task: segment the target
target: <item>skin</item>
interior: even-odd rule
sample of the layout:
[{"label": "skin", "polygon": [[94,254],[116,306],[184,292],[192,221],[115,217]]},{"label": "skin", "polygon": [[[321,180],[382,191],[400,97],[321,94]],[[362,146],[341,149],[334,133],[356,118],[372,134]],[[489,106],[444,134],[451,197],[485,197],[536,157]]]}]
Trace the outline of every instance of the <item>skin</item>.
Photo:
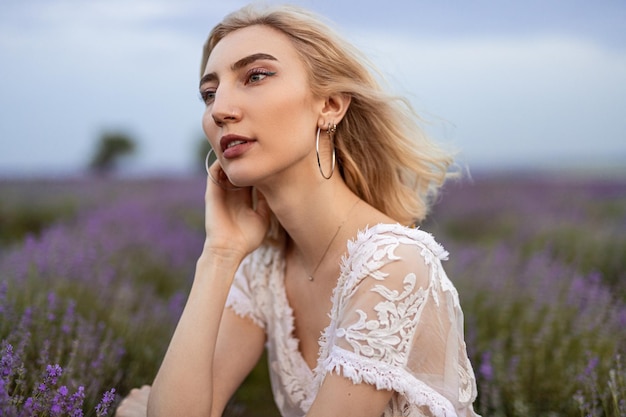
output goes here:
[{"label": "skin", "polygon": [[[206,238],[188,300],[163,362],[152,386],[133,391],[121,404],[117,416],[145,416],[145,399],[149,416],[221,416],[228,400],[257,362],[264,348],[265,334],[249,320],[239,317],[224,307],[235,272],[244,257],[261,244],[267,230],[271,209],[287,233],[285,283],[289,302],[295,312],[295,336],[300,340],[299,350],[311,369],[316,366],[320,333],[329,323],[330,297],[339,275],[339,263],[347,241],[367,225],[395,222],[354,195],[336,172],[328,181],[320,175],[316,160],[315,135],[318,126],[324,131],[329,122],[339,124],[350,104],[349,97],[339,94],[316,98],[311,92],[305,67],[287,36],[267,26],[251,26],[229,34],[217,44],[208,60],[200,91],[207,101],[202,123],[205,132],[219,159],[211,168],[214,179],[222,169],[231,183],[244,188],[238,191],[226,191],[208,180],[206,192]],[[339,375],[327,375],[307,416],[380,416],[393,393],[365,384],[355,384]],[[220,139],[233,134],[250,139],[242,148],[223,151]],[[330,152],[326,135],[322,133],[322,163],[326,173],[330,172]],[[308,274],[318,265],[313,283],[307,280]],[[329,242],[342,222],[342,227],[330,246]]]}]

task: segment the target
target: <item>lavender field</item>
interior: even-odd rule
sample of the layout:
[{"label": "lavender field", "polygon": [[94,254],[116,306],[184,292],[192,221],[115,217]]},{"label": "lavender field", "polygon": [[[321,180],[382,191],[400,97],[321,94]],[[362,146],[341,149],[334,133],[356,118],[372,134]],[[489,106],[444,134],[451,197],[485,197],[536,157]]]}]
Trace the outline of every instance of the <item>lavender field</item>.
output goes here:
[{"label": "lavender field", "polygon": [[[120,398],[131,388],[152,381],[183,305],[203,239],[203,178],[166,180],[124,180],[0,181],[0,416],[111,416]],[[445,265],[460,294],[465,313],[467,342],[479,385],[478,411],[484,416],[626,416],[626,218],[626,180],[588,180],[561,178],[479,176],[447,187],[423,228],[433,233],[452,255]],[[268,387],[266,370],[261,363],[239,391],[227,411],[230,416],[276,416]]]}]

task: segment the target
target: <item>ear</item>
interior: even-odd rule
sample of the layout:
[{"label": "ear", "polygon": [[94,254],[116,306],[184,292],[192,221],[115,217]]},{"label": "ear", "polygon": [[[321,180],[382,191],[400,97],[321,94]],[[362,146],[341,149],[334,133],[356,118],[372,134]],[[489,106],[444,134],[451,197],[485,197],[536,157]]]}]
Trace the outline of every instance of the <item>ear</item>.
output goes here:
[{"label": "ear", "polygon": [[324,127],[329,123],[339,124],[343,118],[349,107],[352,98],[348,95],[339,93],[337,94],[333,94],[326,98],[318,121],[318,126]]}]

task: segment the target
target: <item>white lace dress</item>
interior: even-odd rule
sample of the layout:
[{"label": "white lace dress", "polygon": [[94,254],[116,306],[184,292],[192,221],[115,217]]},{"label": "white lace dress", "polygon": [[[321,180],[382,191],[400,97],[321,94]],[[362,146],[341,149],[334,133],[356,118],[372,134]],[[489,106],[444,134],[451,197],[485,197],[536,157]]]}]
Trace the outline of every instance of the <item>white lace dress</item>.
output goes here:
[{"label": "white lace dress", "polygon": [[304,416],[309,409],[326,374],[332,372],[340,374],[356,383],[367,383],[395,393],[382,416],[424,416],[476,416],[471,405],[477,394],[474,374],[467,356],[463,333],[463,315],[456,290],[444,272],[440,261],[447,258],[447,253],[428,233],[396,224],[380,224],[359,232],[355,240],[348,242],[347,253],[342,261],[340,277],[332,296],[331,322],[319,339],[320,349],[316,368],[311,371],[298,350],[298,341],[294,336],[294,316],[287,299],[284,283],[284,260],[282,248],[263,246],[245,258],[236,275],[227,303],[237,314],[249,318],[266,332],[270,374],[275,401],[283,417]]}]

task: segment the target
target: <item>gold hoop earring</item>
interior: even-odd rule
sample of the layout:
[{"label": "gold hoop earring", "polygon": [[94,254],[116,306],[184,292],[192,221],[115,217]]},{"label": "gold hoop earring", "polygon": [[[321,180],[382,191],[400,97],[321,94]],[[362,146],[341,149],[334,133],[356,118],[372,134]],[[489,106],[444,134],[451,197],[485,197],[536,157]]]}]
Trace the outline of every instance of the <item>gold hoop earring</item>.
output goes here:
[{"label": "gold hoop earring", "polygon": [[[242,189],[246,187],[235,187],[237,186],[230,187],[226,187],[220,182],[214,178],[210,171],[209,163],[210,155],[215,151],[211,148],[207,154],[205,160],[205,168],[209,178],[212,182],[224,190],[229,191],[236,191]],[[222,170],[222,173],[225,177],[225,175]]]},{"label": "gold hoop earring", "polygon": [[327,131],[332,149],[332,154],[331,171],[328,177],[324,172],[321,166],[320,156],[319,149],[319,142],[321,129],[318,127],[316,135],[316,150],[317,162],[319,170],[323,178],[327,179],[327,180],[331,178],[334,172],[336,163],[336,156],[334,144],[334,135],[336,131],[336,124],[330,122],[328,125]]}]

